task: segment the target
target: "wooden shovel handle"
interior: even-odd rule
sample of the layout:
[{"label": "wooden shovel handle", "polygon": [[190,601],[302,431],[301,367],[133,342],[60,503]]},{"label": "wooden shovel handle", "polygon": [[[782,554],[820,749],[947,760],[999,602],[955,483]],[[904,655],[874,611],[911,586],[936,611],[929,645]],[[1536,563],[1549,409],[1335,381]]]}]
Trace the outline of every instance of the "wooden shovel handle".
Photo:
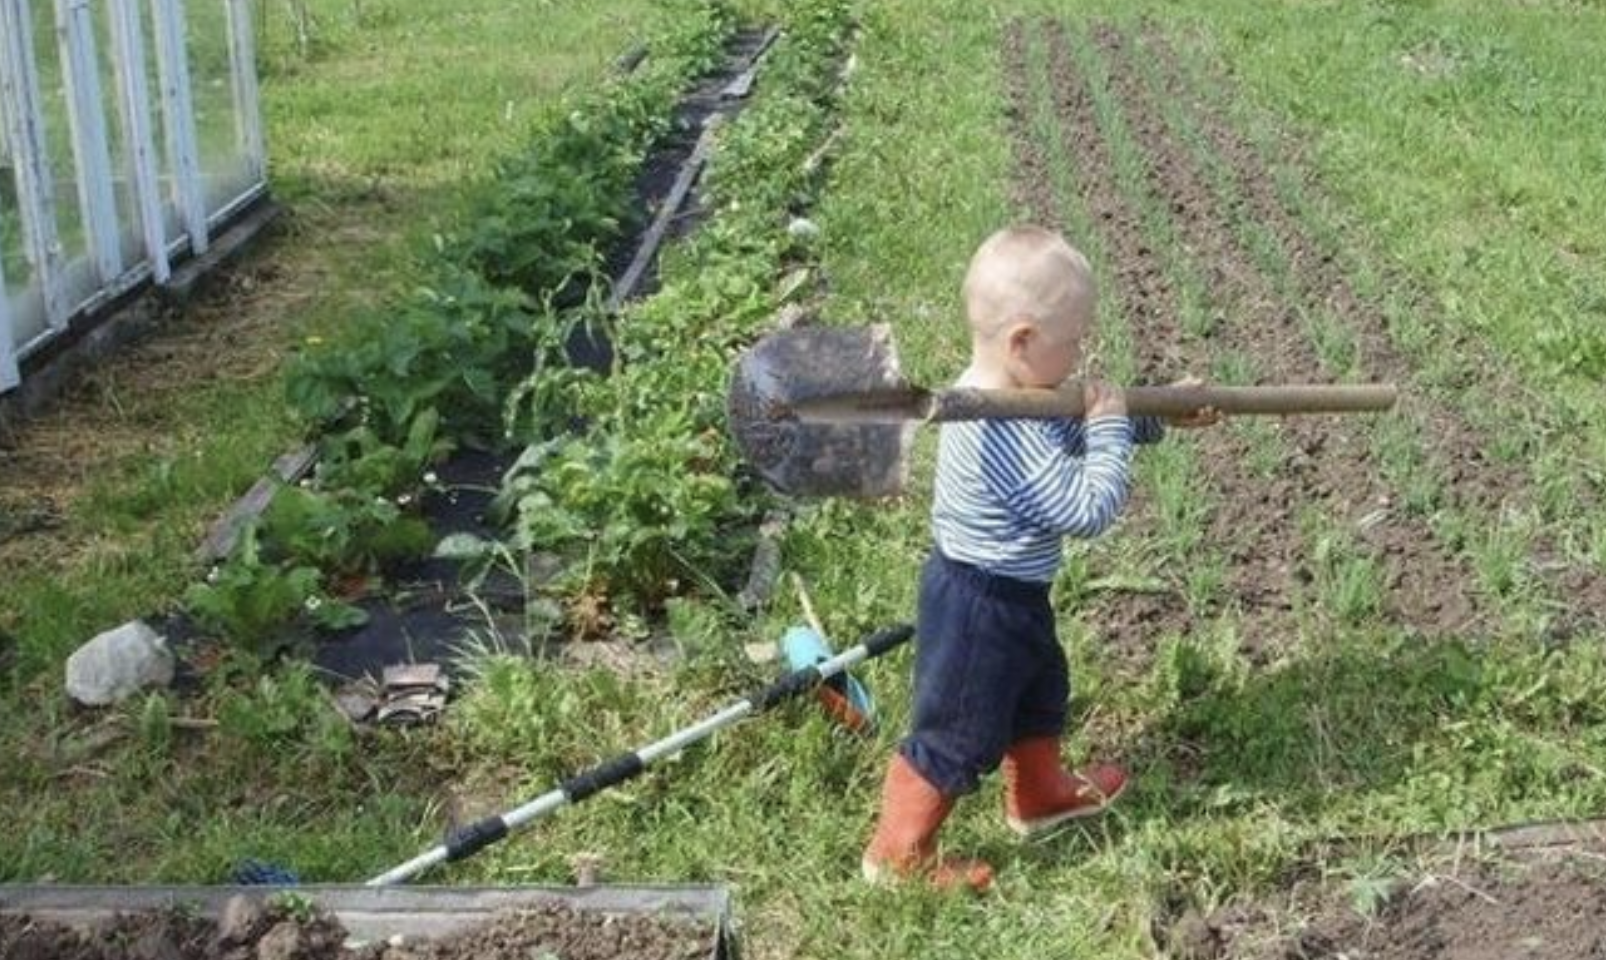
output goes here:
[{"label": "wooden shovel handle", "polygon": [[[1210,407],[1225,415],[1265,415],[1385,411],[1395,405],[1399,393],[1393,384],[1360,385],[1188,386],[1131,387],[1124,390],[1130,415],[1185,416]],[[1081,417],[1083,413],[1083,397],[1078,385],[1055,389],[981,390],[962,387],[930,394],[929,421],[1023,418]]]}]

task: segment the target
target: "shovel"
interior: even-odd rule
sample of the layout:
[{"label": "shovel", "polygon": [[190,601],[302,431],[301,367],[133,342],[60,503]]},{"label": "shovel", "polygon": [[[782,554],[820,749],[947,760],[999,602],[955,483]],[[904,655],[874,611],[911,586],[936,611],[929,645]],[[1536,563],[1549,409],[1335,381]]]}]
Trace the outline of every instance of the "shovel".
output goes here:
[{"label": "shovel", "polygon": [[[758,474],[783,492],[802,495],[874,498],[899,495],[907,484],[913,429],[924,423],[1001,418],[1074,418],[1083,415],[1082,390],[1076,382],[1057,389],[988,390],[961,388],[932,391],[911,384],[902,376],[890,326],[880,324],[867,327],[803,327],[771,334],[754,344],[738,360],[728,398],[729,426],[745,458]],[[1130,415],[1185,416],[1210,407],[1224,415],[1343,413],[1389,410],[1396,402],[1397,389],[1391,384],[1364,385],[1198,386],[1131,387],[1124,390]]]}]

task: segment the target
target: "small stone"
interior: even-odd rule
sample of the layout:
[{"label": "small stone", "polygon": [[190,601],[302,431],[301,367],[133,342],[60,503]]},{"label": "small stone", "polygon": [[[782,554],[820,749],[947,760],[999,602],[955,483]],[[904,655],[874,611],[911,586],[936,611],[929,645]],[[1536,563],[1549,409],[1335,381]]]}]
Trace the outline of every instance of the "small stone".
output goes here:
[{"label": "small stone", "polygon": [[219,923],[218,932],[219,942],[225,945],[233,945],[245,943],[255,936],[264,917],[264,913],[260,905],[247,896],[235,895],[228,900],[223,909]]},{"label": "small stone", "polygon": [[748,661],[757,664],[767,664],[772,663],[779,659],[781,653],[773,642],[758,642],[744,645],[743,649],[744,655]]},{"label": "small stone", "polygon": [[301,931],[297,923],[289,919],[278,923],[263,936],[257,945],[256,952],[257,960],[297,960],[302,943]]},{"label": "small stone", "polygon": [[589,852],[582,852],[571,857],[570,864],[575,874],[575,885],[579,887],[591,887],[597,885],[605,859],[600,854]]},{"label": "small stone", "polygon": [[806,240],[813,239],[819,236],[821,231],[818,225],[811,220],[801,217],[796,217],[791,220],[788,226],[788,232],[791,237]]},{"label": "small stone", "polygon": [[163,636],[142,621],[133,621],[94,637],[72,654],[66,663],[66,692],[76,701],[88,706],[102,706],[118,702],[147,687],[167,687],[174,680],[175,660]]}]

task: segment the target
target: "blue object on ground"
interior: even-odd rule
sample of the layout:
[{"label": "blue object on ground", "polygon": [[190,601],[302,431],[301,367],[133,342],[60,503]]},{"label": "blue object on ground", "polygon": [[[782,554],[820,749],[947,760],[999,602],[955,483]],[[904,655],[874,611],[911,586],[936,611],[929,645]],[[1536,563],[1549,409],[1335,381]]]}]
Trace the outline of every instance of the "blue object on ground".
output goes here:
[{"label": "blue object on ground", "polygon": [[[809,627],[795,626],[787,630],[781,639],[781,648],[788,661],[790,669],[794,672],[831,659],[835,655],[825,638]],[[844,696],[853,710],[863,717],[866,723],[872,723],[874,719],[874,705],[866,688],[850,674],[843,672],[825,681]]]},{"label": "blue object on ground", "polygon": [[292,886],[300,884],[300,879],[295,872],[279,865],[251,859],[244,859],[237,864],[231,876],[233,882],[240,885],[255,886]]}]

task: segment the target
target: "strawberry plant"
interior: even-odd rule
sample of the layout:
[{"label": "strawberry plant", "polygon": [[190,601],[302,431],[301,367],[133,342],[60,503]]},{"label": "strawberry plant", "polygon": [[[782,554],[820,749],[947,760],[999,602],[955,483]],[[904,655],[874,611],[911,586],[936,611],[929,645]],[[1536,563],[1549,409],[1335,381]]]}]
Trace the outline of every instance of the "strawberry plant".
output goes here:
[{"label": "strawberry plant", "polygon": [[416,417],[435,410],[448,437],[495,437],[502,395],[522,365],[532,320],[528,299],[521,292],[492,284],[473,272],[448,267],[433,286],[420,288],[408,302],[382,314],[373,314],[354,325],[351,335],[302,356],[289,375],[288,388],[292,404],[312,421],[338,419],[348,398],[356,397],[359,422],[386,444],[405,444]]},{"label": "strawberry plant", "polygon": [[705,201],[716,215],[673,253],[656,296],[633,307],[610,331],[617,364],[608,379],[580,377],[550,358],[539,364],[516,393],[538,412],[560,408],[592,425],[587,434],[557,439],[533,426],[541,416],[509,420],[511,430],[530,444],[505,484],[502,500],[513,516],[513,542],[521,549],[561,555],[571,564],[562,586],[581,599],[605,598],[654,610],[671,597],[724,581],[746,557],[746,538],[732,533],[747,529],[763,503],[739,495],[734,457],[723,430],[725,385],[732,355],[776,310],[775,281],[789,261],[807,256],[785,227],[791,213],[810,204],[815,183],[804,162],[820,140],[848,6],[831,0],[796,16],[766,65],[766,95],[725,129],[707,177]]},{"label": "strawberry plant", "polygon": [[[734,20],[723,4],[712,0],[672,0],[683,9],[651,44],[652,55],[644,69],[608,81],[551,115],[531,139],[529,150],[503,161],[472,203],[467,222],[427,252],[426,283],[401,303],[359,317],[342,338],[310,346],[292,363],[286,383],[289,403],[314,427],[340,426],[321,442],[323,458],[314,489],[283,488],[244,546],[221,567],[214,581],[189,592],[190,609],[203,621],[251,645],[273,635],[277,625],[305,613],[328,626],[361,614],[321,597],[324,583],[375,573],[391,561],[426,551],[433,540],[426,525],[400,507],[426,468],[458,445],[501,446],[507,424],[546,437],[571,426],[574,394],[584,394],[594,376],[564,363],[573,326],[590,313],[577,308],[596,297],[601,252],[629,226],[635,174],[650,145],[667,130],[675,98],[688,79],[715,65]],[[645,534],[628,544],[610,538],[607,550],[656,569],[664,566],[661,538]],[[598,462],[605,473],[615,463],[613,490],[624,504],[640,498],[619,471],[671,455],[648,445],[646,459],[618,456]]]},{"label": "strawberry plant", "polygon": [[267,660],[292,643],[297,634],[293,624],[300,619],[324,629],[339,629],[359,625],[367,619],[362,609],[326,597],[320,587],[321,573],[313,566],[274,563],[262,557],[255,525],[246,527],[229,561],[219,566],[207,582],[192,586],[185,596],[187,608],[203,626],[216,630],[257,657]]},{"label": "strawberry plant", "polygon": [[509,477],[504,495],[518,504],[513,540],[520,549],[561,554],[571,561],[571,587],[588,590],[599,586],[607,595],[632,598],[647,607],[655,606],[682,584],[704,577],[731,557],[730,531],[746,518],[747,510],[737,497],[729,466],[714,430],[690,431],[686,412],[670,408],[631,429],[549,441],[529,447]]},{"label": "strawberry plant", "polygon": [[359,425],[325,438],[321,446],[321,457],[317,473],[318,486],[323,489],[359,491],[385,497],[411,494],[428,468],[437,463],[451,452],[454,443],[439,433],[440,415],[431,407],[421,412],[412,423],[405,439],[399,446],[386,443],[369,425]]},{"label": "strawberry plant", "polygon": [[423,519],[406,513],[395,501],[350,490],[324,492],[288,486],[281,488],[262,517],[261,532],[269,558],[297,565],[308,565],[332,578],[344,579],[379,572],[387,563],[422,555],[433,545],[433,535]]}]

